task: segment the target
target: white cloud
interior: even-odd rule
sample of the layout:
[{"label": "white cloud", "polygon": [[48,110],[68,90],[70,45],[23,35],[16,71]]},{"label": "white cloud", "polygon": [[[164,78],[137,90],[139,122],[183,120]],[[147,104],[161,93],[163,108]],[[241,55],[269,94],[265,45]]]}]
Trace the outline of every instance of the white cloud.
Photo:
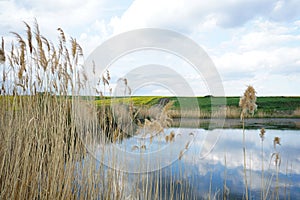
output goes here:
[{"label": "white cloud", "polygon": [[298,86],[300,83],[299,79],[295,79],[291,82],[291,77],[300,76],[300,67],[299,62],[300,48],[280,48],[268,51],[264,50],[255,51],[255,50],[242,53],[226,53],[214,59],[217,67],[220,73],[223,78],[226,94],[231,95],[238,95],[246,85],[251,84],[260,89],[258,95],[299,95],[299,91]]},{"label": "white cloud", "polygon": [[106,38],[110,35],[110,27],[107,22],[112,12],[108,9],[115,8],[117,9],[116,15],[122,10],[121,4],[119,7],[107,0],[69,1],[61,1],[57,0],[51,1],[46,1],[28,0],[22,1],[13,0],[9,1],[0,1],[0,6],[6,9],[0,9],[0,34],[5,37],[6,42],[9,43],[12,38],[10,32],[13,31],[20,33],[21,35],[25,35],[25,28],[23,21],[27,22],[29,25],[34,26],[34,21],[36,17],[41,33],[47,38],[56,43],[58,35],[57,29],[58,27],[62,28],[67,36],[71,36],[77,38],[77,39],[83,48],[85,55],[87,55]]},{"label": "white cloud", "polygon": [[[47,2],[35,0],[28,0],[22,1],[12,0],[10,1],[1,1],[0,6],[6,9],[0,10],[0,34],[5,36],[5,39],[12,40],[9,31],[25,33],[22,21],[33,22],[36,17],[43,35],[55,42],[57,38],[57,28],[62,27],[66,34],[75,37],[83,48],[86,57],[103,41],[114,34],[137,28],[153,27],[171,29],[186,35],[203,46],[215,63],[224,81],[228,95],[236,95],[237,89],[231,88],[235,85],[243,85],[251,83],[258,83],[261,78],[265,80],[260,87],[265,89],[268,82],[274,81],[279,84],[278,78],[282,80],[288,80],[299,74],[300,56],[300,14],[297,10],[300,6],[300,2],[295,0],[287,1],[256,0],[236,1],[226,0],[222,2],[215,0],[207,2],[194,0],[189,1],[177,0],[151,1],[141,0],[118,3],[106,0],[72,1],[60,1],[56,0]],[[291,82],[287,81],[281,82],[279,87],[285,91],[277,91],[279,95],[288,91],[292,94],[299,94],[299,90],[292,91],[285,88],[294,88],[298,84],[298,80]],[[197,80],[190,75],[185,77],[193,85],[197,85]]]},{"label": "white cloud", "polygon": [[[295,12],[292,14],[287,14],[285,9],[289,7],[293,7],[300,3],[295,1],[284,2],[282,1],[247,1],[239,2],[227,1],[222,3],[215,1],[206,2],[200,1],[185,2],[181,1],[165,1],[161,2],[140,0],[134,1],[127,11],[120,17],[116,17],[111,20],[111,25],[116,33],[137,28],[151,27],[166,28],[172,29],[191,36],[194,39],[201,44],[204,44],[209,54],[213,59],[224,81],[228,81],[224,85],[230,86],[229,81],[243,86],[252,83],[258,83],[257,78],[264,77],[266,82],[274,81],[273,77],[277,77],[283,80],[288,80],[288,76],[299,72],[300,34],[299,29],[299,14]],[[285,90],[288,88],[294,88],[298,82],[291,83],[287,81],[283,81],[281,87],[285,89],[284,92],[290,91],[290,94],[297,95],[298,91]],[[235,89],[229,88],[225,88],[225,90],[236,95]]]},{"label": "white cloud", "polygon": [[[31,0],[21,1],[14,0],[10,1],[1,2],[1,6],[7,8],[0,11],[0,15],[1,27],[7,27],[6,34],[10,31],[22,31],[24,28],[22,21],[30,23],[36,18],[42,30],[51,36],[55,33],[57,28],[60,27],[66,31],[73,35],[79,35],[85,32],[89,29],[103,29],[103,21],[107,16],[107,6],[109,5],[109,1],[105,0],[71,1],[61,1],[57,0],[51,1],[43,1]],[[108,24],[104,23],[105,27]]]},{"label": "white cloud", "polygon": [[[228,162],[226,167],[229,169],[241,167],[243,166],[243,154],[242,150],[243,146],[242,141],[242,134],[241,130],[237,129],[223,129],[222,134],[217,143],[214,147],[211,153],[205,157],[205,162],[199,158],[199,150],[200,152],[204,141],[196,139],[192,144],[191,147],[187,153],[183,158],[184,161],[190,164],[194,164],[199,166],[199,173],[203,174],[208,173],[207,164],[216,164],[218,162],[225,166],[224,159],[225,154]],[[286,169],[285,167],[286,161],[293,162],[294,165],[293,168],[294,173],[300,174],[300,169],[294,166],[300,165],[300,164],[297,152],[298,145],[297,142],[292,139],[298,131],[285,130],[287,131],[281,131],[267,130],[264,142],[265,164],[269,164],[272,153],[275,151],[273,145],[273,140],[275,136],[280,136],[282,145],[276,147],[277,151],[281,153],[282,159],[282,167],[281,165],[282,172]],[[257,171],[261,170],[261,141],[258,130],[246,130],[246,138],[247,158],[250,159],[251,154],[252,170]],[[211,134],[217,130],[207,131],[207,134]],[[275,163],[271,162],[271,168],[275,169],[274,168],[274,164]]]},{"label": "white cloud", "polygon": [[300,2],[297,0],[291,0],[287,1],[281,0],[279,0],[274,4],[272,12],[270,13],[270,17],[275,20],[281,21],[292,20],[299,18],[299,10],[298,10]]},{"label": "white cloud", "polygon": [[300,75],[300,64],[299,60],[300,48],[300,33],[294,25],[289,25],[262,19],[251,21],[245,26],[230,39],[217,46],[213,49],[209,49],[209,53],[214,61],[224,81],[226,94],[231,95],[239,95],[238,90],[249,84],[254,84],[260,88],[260,95],[274,95],[278,94],[287,95],[299,95],[299,90],[296,88],[300,81],[289,81],[291,76]]},{"label": "white cloud", "polygon": [[[215,0],[207,2],[194,0],[190,1],[185,1],[181,0],[175,1],[169,0],[161,1],[155,0],[153,1],[139,0],[133,2],[127,11],[120,17],[114,18],[112,23],[115,28],[115,32],[119,32],[133,29],[133,28],[156,27],[161,27],[174,29],[183,32],[191,31],[196,27],[202,26],[205,28],[213,26],[228,27],[235,27],[240,26],[253,19],[262,16],[278,21],[290,21],[299,16],[299,12],[295,12],[295,8],[300,6],[300,3],[296,1],[284,2],[279,1],[274,3],[274,1],[269,0],[259,1],[261,0],[249,1],[232,1],[228,0],[220,2]],[[291,14],[287,8],[291,8],[292,12]]]},{"label": "white cloud", "polygon": [[296,72],[300,72],[299,59],[300,48],[280,48],[278,49],[273,49],[268,51],[266,50],[255,50],[241,53],[235,52],[231,52],[223,54],[219,57],[215,57],[214,60],[217,66],[221,73],[224,73],[228,75],[235,72],[245,73],[258,73],[261,71],[268,71],[272,73],[287,74],[295,73]]}]

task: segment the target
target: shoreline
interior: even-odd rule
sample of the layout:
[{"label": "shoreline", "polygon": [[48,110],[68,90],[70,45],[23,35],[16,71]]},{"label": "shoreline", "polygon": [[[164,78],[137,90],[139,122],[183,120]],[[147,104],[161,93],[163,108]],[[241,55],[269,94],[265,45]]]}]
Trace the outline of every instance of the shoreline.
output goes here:
[{"label": "shoreline", "polygon": [[[174,118],[173,121],[172,125],[175,126],[188,127],[202,128],[207,129],[224,128],[228,129],[229,128],[242,128],[242,124],[240,120],[241,119],[233,118],[226,118],[224,122],[222,119],[219,119],[215,118],[209,119],[183,118],[181,120],[181,125],[180,122],[180,118]],[[249,118],[245,119],[245,128],[248,129],[258,129],[262,128],[269,129],[289,129],[300,130],[300,118]]]}]

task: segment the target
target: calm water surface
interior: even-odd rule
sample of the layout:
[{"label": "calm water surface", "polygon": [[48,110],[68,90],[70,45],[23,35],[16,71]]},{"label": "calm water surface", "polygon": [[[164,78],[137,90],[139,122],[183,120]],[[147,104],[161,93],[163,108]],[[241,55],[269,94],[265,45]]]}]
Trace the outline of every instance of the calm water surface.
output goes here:
[{"label": "calm water surface", "polygon": [[[227,197],[242,199],[245,189],[243,167],[243,135],[241,129],[219,129],[215,130],[193,129],[180,129],[172,128],[165,131],[165,135],[155,137],[150,140],[148,136],[140,136],[129,138],[118,144],[106,146],[106,152],[114,152],[115,158],[120,162],[116,166],[112,166],[128,172],[127,185],[129,191],[132,188],[137,189],[131,186],[132,182],[136,181],[138,177],[144,180],[158,182],[167,192],[169,185],[175,185],[173,193],[180,193],[180,188],[188,188],[189,192],[197,199],[206,198],[209,196],[223,198],[224,193]],[[262,163],[264,168],[264,181],[268,199],[276,196],[275,190],[276,184],[279,188],[279,194],[280,198],[300,199],[300,130],[268,130],[267,128],[263,144],[263,153],[262,150],[262,141],[259,135],[260,130],[245,130],[246,141],[247,175],[248,177],[249,193],[252,199],[260,199],[262,170]],[[164,137],[174,130],[175,136],[173,142],[166,142]],[[274,146],[274,137],[279,137],[281,145]],[[277,165],[278,174],[276,171],[276,166],[275,162],[276,154],[279,154]],[[144,169],[152,172],[140,174],[131,172],[143,172]],[[99,157],[102,155],[100,150],[95,152]],[[143,190],[142,180],[139,188]],[[166,198],[172,194],[165,194]],[[108,158],[106,164],[110,165]],[[158,173],[157,169],[162,169]],[[275,179],[278,178],[277,184]]]}]

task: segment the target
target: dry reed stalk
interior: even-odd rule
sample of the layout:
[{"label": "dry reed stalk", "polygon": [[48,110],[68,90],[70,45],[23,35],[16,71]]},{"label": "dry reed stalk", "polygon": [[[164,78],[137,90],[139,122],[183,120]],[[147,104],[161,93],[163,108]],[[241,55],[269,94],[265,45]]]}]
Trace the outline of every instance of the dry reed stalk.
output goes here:
[{"label": "dry reed stalk", "polygon": [[298,117],[300,117],[300,108],[296,108],[293,113],[293,116]]},{"label": "dry reed stalk", "polygon": [[261,170],[262,168],[261,177],[261,199],[264,199],[265,194],[265,190],[264,175],[264,151],[263,144],[265,136],[265,132],[266,132],[264,128],[263,128],[260,130],[260,134],[259,135],[261,139],[261,151],[262,163]]},{"label": "dry reed stalk", "polygon": [[248,195],[248,189],[247,174],[246,155],[245,133],[245,118],[248,114],[249,113],[253,115],[255,110],[257,109],[256,100],[256,92],[254,88],[252,86],[248,86],[244,93],[244,95],[240,98],[239,105],[241,108],[242,109],[240,117],[242,122],[243,136],[243,148],[244,168],[244,172],[245,192],[245,196],[246,200],[248,200],[249,196]]}]

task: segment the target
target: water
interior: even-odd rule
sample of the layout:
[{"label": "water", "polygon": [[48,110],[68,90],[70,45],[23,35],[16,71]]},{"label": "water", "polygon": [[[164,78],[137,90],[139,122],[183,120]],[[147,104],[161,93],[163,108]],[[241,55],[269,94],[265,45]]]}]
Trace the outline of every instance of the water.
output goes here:
[{"label": "water", "polygon": [[[243,158],[242,130],[238,129],[224,129],[217,143],[209,154],[203,159],[197,159],[198,152],[201,147],[197,141],[191,147],[183,158],[178,164],[186,167],[185,170],[189,175],[191,184],[199,196],[205,196],[209,189],[210,183],[212,189],[211,194],[223,193],[226,181],[226,186],[229,190],[229,196],[242,197],[245,189],[244,183]],[[300,131],[292,130],[266,130],[263,149],[264,181],[266,185],[265,188],[268,192],[268,197],[272,197],[276,196],[276,165],[275,161],[277,152],[279,156],[279,160],[277,160],[279,193],[280,198],[300,199],[300,154],[299,137]],[[253,199],[260,199],[262,166],[262,144],[259,136],[260,130],[246,130],[246,156],[249,193]],[[274,146],[274,137],[281,137],[280,145]]]},{"label": "water", "polygon": [[[183,191],[195,199],[208,198],[208,196],[223,199],[224,195],[231,198],[242,199],[245,192],[243,165],[243,135],[241,129],[218,129],[214,130],[194,129],[184,129],[172,128],[164,131],[165,133],[150,139],[149,135],[138,136],[126,139],[120,143],[114,144],[106,144],[105,155],[106,159],[102,160],[109,168],[113,168],[126,173],[127,177],[125,183],[128,190],[128,194],[133,194],[132,190],[138,190],[143,191],[152,184],[158,184],[161,189],[162,196],[166,199],[171,195],[178,199]],[[263,178],[265,193],[271,199],[279,195],[280,199],[300,199],[300,159],[299,130],[274,130],[266,129],[265,137],[263,143],[263,154],[262,151],[262,141],[259,135],[260,130],[245,130],[247,174],[248,188],[249,196],[253,199],[260,199],[262,179],[262,163],[264,168],[264,176]],[[171,142],[165,142],[165,136],[170,134],[173,130],[175,134],[174,140]],[[274,137],[279,137],[281,145],[274,145]],[[103,156],[98,148],[95,152],[96,158]],[[276,155],[278,155],[277,164],[275,163]],[[171,191],[167,188],[174,187]]]}]

